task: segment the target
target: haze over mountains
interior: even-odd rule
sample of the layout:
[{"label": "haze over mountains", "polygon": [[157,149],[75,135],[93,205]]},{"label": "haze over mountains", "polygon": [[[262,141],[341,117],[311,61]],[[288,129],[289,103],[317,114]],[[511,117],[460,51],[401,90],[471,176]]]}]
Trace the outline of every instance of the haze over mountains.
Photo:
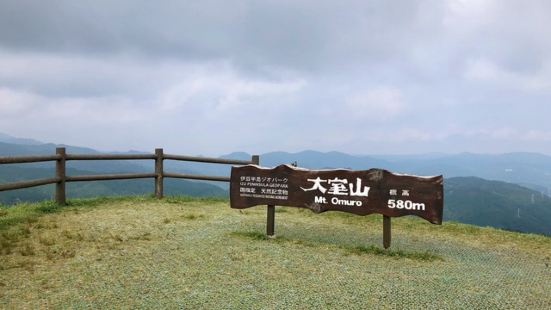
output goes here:
[{"label": "haze over mountains", "polygon": [[[551,156],[533,153],[483,154],[462,153],[458,154],[381,155],[352,155],[339,152],[319,152],[310,150],[296,153],[272,152],[260,155],[261,165],[268,166],[297,162],[300,167],[321,169],[338,168],[358,169],[381,168],[395,172],[419,175],[432,175],[443,174],[445,178],[445,200],[444,219],[479,225],[486,225],[505,229],[546,234],[551,235]],[[86,197],[103,195],[151,194],[153,187],[153,180],[129,180],[75,183],[68,186],[69,197]],[[68,175],[118,172],[140,172],[153,170],[153,161],[78,161],[68,163]],[[58,145],[0,134],[0,156],[13,155],[52,154]],[[166,194],[183,194],[203,196],[227,196],[227,184],[218,182],[199,182],[168,179],[165,186]],[[36,163],[20,165],[0,165],[0,182],[21,180],[53,175],[54,163]],[[165,171],[213,175],[229,175],[231,166],[188,162],[182,163],[166,160]],[[11,203],[21,200],[39,200],[52,198],[52,187],[43,187],[4,192],[0,192],[0,202]],[[66,145],[68,153],[100,153],[95,149]],[[236,152],[220,157],[236,159],[251,159],[251,154]]]},{"label": "haze over mountains", "polygon": [[[390,170],[394,172],[421,175],[438,175],[442,174],[447,178],[461,176],[474,176],[491,180],[496,180],[519,184],[547,194],[551,194],[551,156],[535,153],[482,154],[463,153],[459,154],[392,155],[382,155],[356,156],[338,152],[323,153],[315,151],[304,151],[297,153],[274,152],[261,155],[261,164],[268,166],[297,161],[299,166],[307,168],[336,168],[365,169],[376,167]],[[250,154],[242,153],[232,153],[222,157],[243,159],[250,158]]]},{"label": "haze over mountains", "polygon": [[[68,197],[72,198],[117,195],[150,194],[154,188],[153,180],[139,179],[139,180],[105,181],[70,183],[67,186]],[[0,156],[14,156],[48,154],[54,154],[56,147],[66,147],[68,153],[93,154],[100,152],[91,148],[43,143],[30,139],[15,138],[4,134],[0,134]],[[123,173],[153,171],[153,162],[149,160],[126,161],[122,160],[108,161],[67,161],[67,175],[87,175],[105,173]],[[51,177],[54,173],[55,164],[51,162],[39,163],[0,165],[0,182],[6,182]],[[221,196],[228,195],[225,190],[216,185],[177,179],[166,179],[165,184],[165,191],[168,195]],[[36,201],[53,198],[53,185],[37,187],[4,192],[0,192],[0,203],[14,203],[20,201]],[[177,172],[186,171],[177,168]],[[136,151],[130,151],[127,153],[136,153]]]}]

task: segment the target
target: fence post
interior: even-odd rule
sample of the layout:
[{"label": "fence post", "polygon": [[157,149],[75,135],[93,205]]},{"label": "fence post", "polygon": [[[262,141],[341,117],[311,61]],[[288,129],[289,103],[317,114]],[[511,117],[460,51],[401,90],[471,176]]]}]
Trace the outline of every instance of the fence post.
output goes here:
[{"label": "fence post", "polygon": [[57,147],[56,150],[56,154],[61,156],[56,162],[56,178],[59,180],[56,184],[55,200],[58,205],[66,205],[66,188],[65,190],[66,182],[66,149],[63,147]]},{"label": "fence post", "polygon": [[259,165],[259,155],[252,155],[251,160],[251,162],[255,165]]},{"label": "fence post", "polygon": [[155,197],[159,199],[163,198],[163,159],[164,161],[163,154],[163,149],[161,148],[156,148],[155,151],[156,158],[155,161],[155,175],[156,173],[155,182]]}]

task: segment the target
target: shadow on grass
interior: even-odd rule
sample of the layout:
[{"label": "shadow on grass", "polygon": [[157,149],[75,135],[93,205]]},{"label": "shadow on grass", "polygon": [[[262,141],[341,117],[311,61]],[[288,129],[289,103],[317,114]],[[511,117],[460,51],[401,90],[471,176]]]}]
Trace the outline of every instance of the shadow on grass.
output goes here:
[{"label": "shadow on grass", "polygon": [[422,261],[443,261],[444,259],[440,256],[429,251],[420,252],[402,251],[404,250],[383,249],[373,245],[367,246],[361,246],[334,244],[320,241],[293,239],[281,236],[275,237],[269,237],[262,233],[251,231],[235,231],[230,233],[231,236],[255,240],[269,240],[270,242],[281,243],[289,243],[312,247],[316,247],[325,246],[329,244],[343,250],[348,254],[352,254],[359,255],[366,254],[398,258],[396,259],[404,258]]}]

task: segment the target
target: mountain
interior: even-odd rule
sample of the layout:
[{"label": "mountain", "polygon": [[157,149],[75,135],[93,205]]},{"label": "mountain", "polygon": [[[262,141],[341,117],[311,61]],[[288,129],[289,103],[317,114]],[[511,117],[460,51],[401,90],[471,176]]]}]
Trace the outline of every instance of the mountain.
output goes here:
[{"label": "mountain", "polygon": [[[330,152],[324,153],[316,151],[308,150],[296,153],[278,152],[265,153],[260,155],[260,165],[269,167],[273,167],[282,164],[291,164],[296,162],[300,167],[314,169],[346,168],[351,169],[369,169],[365,167],[387,167],[391,164],[384,160],[379,159],[367,156],[363,156],[359,157],[339,152]],[[214,175],[222,175],[229,176],[231,171],[231,165],[208,165],[197,163],[189,163],[185,166],[192,170]],[[244,152],[235,152],[221,156],[221,158],[243,160],[250,160],[252,155]]]},{"label": "mountain", "polygon": [[[459,154],[444,154],[438,153],[415,155],[382,155],[360,156],[336,152],[329,152],[306,151],[297,153],[275,152],[260,155],[260,163],[264,166],[273,166],[283,163],[297,162],[300,167],[321,169],[326,168],[342,168],[361,169],[380,168],[387,169],[394,172],[418,175],[444,175],[445,178],[467,176],[473,176],[481,178],[519,184],[551,196],[551,156],[534,153],[482,154],[463,153]],[[224,155],[223,158],[250,159],[250,154],[239,152]]]},{"label": "mountain", "polygon": [[[67,194],[69,198],[101,196],[144,194],[153,193],[154,186],[152,179],[126,180],[86,182],[67,183]],[[154,164],[152,160],[112,160],[106,161],[92,160],[88,161],[67,161],[67,175],[85,175],[111,173],[129,173],[150,172],[154,171]],[[43,162],[39,163],[13,164],[0,165],[0,182],[5,182],[53,177],[55,169],[55,162]],[[89,148],[48,143],[44,144],[21,144],[0,142],[0,156],[47,155],[55,154],[56,147],[66,147],[68,153],[81,154],[99,154],[99,151]],[[227,191],[219,186],[191,180],[165,179],[165,194],[170,195],[215,196],[227,196]],[[37,187],[10,191],[0,192],[0,203],[6,203],[10,204],[19,201],[36,201],[53,198],[53,185]],[[169,171],[195,173],[182,167],[178,167]],[[126,153],[139,153],[134,150]],[[24,143],[26,139],[22,139],[18,142]]]},{"label": "mountain", "polygon": [[[337,152],[324,153],[312,151],[305,151],[297,153],[275,152],[262,154],[260,158],[261,165],[270,166],[297,161],[300,167],[313,168],[333,168],[342,167],[356,169],[368,169],[372,167],[384,168],[397,172],[424,175],[445,174],[445,198],[444,219],[460,222],[519,231],[551,235],[551,197],[547,195],[549,188],[543,185],[529,184],[537,190],[527,188],[526,184],[519,185],[513,184],[510,180],[527,180],[548,185],[544,171],[550,171],[551,159],[546,155],[526,153],[516,153],[497,155],[460,154],[456,155],[440,154],[415,155],[411,156],[396,155],[379,158],[375,156],[355,156]],[[225,158],[246,160],[250,159],[250,155],[242,151],[222,156]],[[229,174],[229,167],[211,166],[209,172],[213,174]],[[469,175],[484,175],[492,178],[501,179],[510,182],[486,180],[478,177],[456,177],[462,174]],[[190,168],[199,169],[192,164]]]},{"label": "mountain", "polygon": [[[551,156],[534,153],[482,154],[463,153],[459,154],[447,154],[437,153],[414,155],[354,155],[338,152],[321,152],[309,150],[295,153],[281,152],[268,152],[260,155],[260,164],[264,166],[275,166],[280,164],[297,162],[300,167],[316,169],[333,168],[367,169],[372,168],[382,168],[399,173],[404,173],[418,175],[434,175],[443,174],[445,178],[469,176],[518,184],[551,196]],[[86,171],[117,172],[137,172],[152,171],[153,163],[149,160],[142,161],[88,161],[68,162],[69,167]],[[166,171],[213,175],[230,176],[231,165],[197,163],[193,162],[181,162],[166,160],[165,165]],[[54,144],[26,145],[0,142],[0,155],[53,154],[59,145]],[[250,154],[243,152],[236,152],[221,156],[222,158],[248,160],[252,159]],[[100,153],[96,150],[82,147],[66,146],[68,153]],[[37,163],[30,166],[45,167],[49,164],[53,167],[51,163]],[[226,183],[212,183],[226,189]]]},{"label": "mountain", "polygon": [[[54,155],[57,147],[66,147],[67,153],[82,154],[99,154],[100,152],[90,148],[53,144],[51,143],[35,145],[24,145],[0,142],[0,156],[12,156],[35,155]],[[101,171],[106,173],[113,172],[138,172],[151,171],[153,168],[153,163],[149,160],[147,162],[151,168],[147,169],[145,165],[139,161],[130,161],[119,160],[115,161],[67,161],[67,167],[89,171]],[[53,168],[55,164],[52,162],[43,162],[39,163],[32,163],[16,165],[14,166],[41,168]]]},{"label": "mountain", "polygon": [[[366,169],[377,167],[400,173],[427,175],[443,174],[445,178],[445,219],[480,225],[534,233],[551,234],[551,185],[551,157],[536,153],[482,154],[463,153],[459,154],[383,155],[361,156],[337,152],[320,152],[309,150],[297,153],[273,152],[260,155],[260,165],[265,166],[276,166],[281,164],[297,162],[300,167],[316,169],[333,168]],[[153,180],[127,180],[72,183],[68,185],[68,197],[84,197],[108,195],[150,194],[153,190]],[[68,175],[123,172],[138,172],[153,171],[153,161],[68,161]],[[166,179],[165,189],[168,194],[208,195],[227,196],[228,183],[220,182],[202,182]],[[0,182],[4,182],[54,176],[54,162],[16,165],[0,165]],[[165,171],[210,175],[230,176],[231,165],[182,162],[165,160]],[[0,155],[21,155],[54,154],[57,144],[21,144],[0,142]],[[0,193],[0,202],[9,203],[19,200],[39,200],[52,198],[53,186],[42,187]],[[68,153],[101,153],[93,149],[66,145]],[[235,152],[221,157],[229,159],[251,160],[251,155],[244,152]]]},{"label": "mountain", "polygon": [[[296,153],[274,152],[261,155],[260,161],[263,166],[276,166],[277,164],[297,161],[300,167],[313,168],[333,168],[342,167],[355,169],[384,168],[395,172],[422,175],[445,174],[445,200],[444,219],[484,226],[489,226],[511,230],[551,235],[551,196],[551,182],[546,171],[551,171],[551,158],[545,155],[529,153],[515,153],[496,155],[471,154],[467,153],[454,155],[442,154],[412,155],[393,155],[380,158],[376,156],[355,156],[336,152],[324,153],[312,151]],[[251,158],[249,154],[240,152],[225,155],[224,158],[243,159]],[[478,177],[464,177],[473,175],[495,179],[503,181],[488,180]],[[512,184],[516,181],[523,185]]]},{"label": "mountain", "polygon": [[0,133],[0,142],[15,144],[32,145],[37,145],[42,144],[44,143],[33,139],[25,138],[20,138],[11,136],[4,133]]},{"label": "mountain", "polygon": [[393,169],[400,172],[414,174],[426,174],[430,175],[439,174],[444,174],[445,178],[463,176],[474,176],[491,180],[497,180],[511,183],[522,184],[532,189],[537,190],[546,194],[551,194],[551,157],[546,155],[534,153],[481,154],[463,153],[461,154],[448,155],[430,159],[407,158],[391,161]]},{"label": "mountain", "polygon": [[510,230],[551,235],[551,197],[524,187],[514,184],[498,181],[490,181],[474,177],[457,177],[445,179],[444,190],[444,199],[445,203],[444,212],[444,219],[482,226],[488,226]]},{"label": "mountain", "polygon": [[[154,190],[154,179],[139,179],[135,180],[124,180],[81,182],[67,183],[67,198],[77,198],[103,196],[136,195],[149,194],[153,194]],[[164,180],[164,189],[165,195],[215,196],[227,196],[228,192],[217,186],[200,182],[168,178]],[[47,185],[31,188],[0,192],[0,203],[7,204],[12,204],[18,201],[38,201],[52,199],[54,194],[54,185]],[[11,165],[0,166],[0,183],[31,179],[52,177],[54,173],[52,169],[42,168],[24,168]],[[66,170],[68,175],[86,175],[97,174],[97,172],[86,171],[70,168]]]},{"label": "mountain", "polygon": [[[260,155],[260,163],[264,166],[275,166],[284,163],[290,163],[297,162],[300,167],[313,169],[334,168],[369,169],[365,167],[383,167],[391,165],[388,161],[370,156],[356,156],[334,151],[330,152],[321,152],[310,150],[306,150],[298,153],[279,152],[271,152]],[[221,156],[222,158],[235,159],[250,159],[252,155],[242,152],[236,152]]]}]

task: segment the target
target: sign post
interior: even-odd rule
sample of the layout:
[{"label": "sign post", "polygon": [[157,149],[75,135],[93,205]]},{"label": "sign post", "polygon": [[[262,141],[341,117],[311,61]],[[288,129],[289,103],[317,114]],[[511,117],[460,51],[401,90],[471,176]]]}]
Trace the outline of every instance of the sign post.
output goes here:
[{"label": "sign post", "polygon": [[268,205],[267,208],[267,227],[266,225],[267,231],[267,236],[269,237],[273,237],[275,233],[275,206],[273,205]]},{"label": "sign post", "polygon": [[391,243],[391,219],[389,216],[383,215],[383,245],[385,249],[389,248]]},{"label": "sign post", "polygon": [[389,248],[391,241],[391,217],[410,215],[418,216],[434,224],[442,224],[443,202],[443,176],[426,177],[396,174],[382,169],[356,170],[339,169],[329,170],[309,170],[288,165],[281,165],[274,168],[266,168],[255,165],[232,167],[230,182],[230,203],[232,208],[243,209],[258,205],[267,205],[267,236],[274,236],[275,205],[307,208],[316,213],[328,211],[339,211],[362,215],[377,213],[383,215],[383,246]]}]

